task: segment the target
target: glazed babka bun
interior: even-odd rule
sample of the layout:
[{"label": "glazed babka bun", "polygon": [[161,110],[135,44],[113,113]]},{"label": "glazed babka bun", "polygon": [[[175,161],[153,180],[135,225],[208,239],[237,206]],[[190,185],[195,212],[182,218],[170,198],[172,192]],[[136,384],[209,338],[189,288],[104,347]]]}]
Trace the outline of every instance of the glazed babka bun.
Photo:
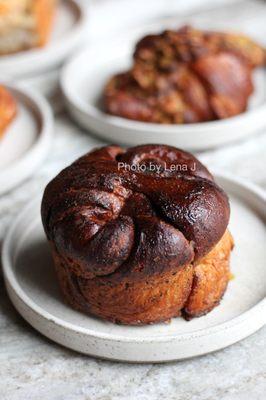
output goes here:
[{"label": "glazed babka bun", "polygon": [[107,146],[88,153],[58,174],[46,187],[42,202],[42,219],[44,228],[51,247],[59,284],[65,300],[76,309],[117,323],[130,324],[145,324],[165,321],[181,315],[188,319],[206,314],[219,303],[226,289],[229,278],[229,259],[233,241],[227,228],[230,211],[228,199],[225,193],[215,182],[211,174],[193,155],[173,147],[162,145],[143,145],[125,150],[117,146]]}]

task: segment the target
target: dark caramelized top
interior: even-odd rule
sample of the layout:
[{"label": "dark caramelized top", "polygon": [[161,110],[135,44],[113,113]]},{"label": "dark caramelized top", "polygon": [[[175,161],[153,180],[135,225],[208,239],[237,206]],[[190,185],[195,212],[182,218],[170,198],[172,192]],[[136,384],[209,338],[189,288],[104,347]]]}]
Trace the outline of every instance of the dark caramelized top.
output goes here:
[{"label": "dark caramelized top", "polygon": [[206,168],[192,155],[176,148],[162,145],[144,145],[124,150],[117,146],[108,146],[89,153],[79,159],[56,176],[46,187],[42,203],[42,219],[47,236],[62,256],[74,260],[73,273],[86,278],[109,274],[120,270],[127,274],[137,272],[139,276],[148,276],[164,270],[177,268],[200,258],[210,251],[223,235],[228,224],[230,210],[226,194],[219,188]]}]

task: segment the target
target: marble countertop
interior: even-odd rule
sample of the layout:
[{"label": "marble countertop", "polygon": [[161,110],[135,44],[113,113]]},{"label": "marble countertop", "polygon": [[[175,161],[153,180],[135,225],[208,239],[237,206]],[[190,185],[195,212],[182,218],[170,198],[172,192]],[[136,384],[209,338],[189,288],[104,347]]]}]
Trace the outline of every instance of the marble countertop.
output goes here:
[{"label": "marble countertop", "polygon": [[[264,400],[266,391],[266,327],[244,340],[221,351],[193,359],[165,364],[147,364],[139,365],[104,361],[81,355],[60,346],[43,337],[26,323],[15,310],[6,293],[0,267],[0,400],[164,400]],[[47,160],[34,176],[9,193],[0,197],[0,247],[6,231],[15,216],[28,201],[44,188],[45,183],[65,166],[82,154],[101,143],[97,139],[90,136],[72,123],[65,113],[56,116],[55,137],[51,151]],[[211,169],[216,168],[240,176],[257,184],[266,190],[266,130],[244,141],[228,146],[196,154]],[[259,26],[265,26],[266,5],[261,2],[250,2],[250,12],[246,13],[247,19],[252,22],[248,25],[250,33],[259,33],[256,16],[259,16]],[[223,15],[229,23],[236,22],[239,26],[246,21],[241,6],[239,12],[231,11],[229,20],[227,7]],[[98,3],[102,13],[107,17],[110,4],[106,0],[102,0]],[[121,0],[113,0],[119,9],[122,4]],[[175,1],[168,0],[167,4],[171,4],[176,10]],[[200,0],[193,0],[193,4],[200,4]],[[160,0],[160,8],[164,2]]]},{"label": "marble countertop", "polygon": [[[194,359],[166,364],[153,364],[139,365],[103,361],[81,355],[59,346],[39,334],[18,315],[7,296],[2,278],[0,274],[0,400],[136,400],[156,399],[179,400],[264,400],[266,391],[266,327],[241,342],[221,351]],[[62,114],[56,118],[55,140],[48,159],[32,178],[13,191],[0,198],[0,242],[13,218],[34,195],[41,190],[49,179],[64,166],[100,142],[76,127],[66,115]],[[266,132],[258,134],[250,139],[231,146],[198,154],[199,158],[211,168],[219,168],[246,178],[266,188]]]}]

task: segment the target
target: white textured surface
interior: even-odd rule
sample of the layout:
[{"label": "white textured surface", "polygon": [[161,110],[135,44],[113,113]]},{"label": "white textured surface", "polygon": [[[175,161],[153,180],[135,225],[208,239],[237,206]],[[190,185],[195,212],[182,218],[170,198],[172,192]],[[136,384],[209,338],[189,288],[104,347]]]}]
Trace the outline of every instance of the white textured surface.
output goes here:
[{"label": "white textured surface", "polygon": [[[133,365],[107,362],[80,355],[54,344],[37,333],[17,314],[6,295],[2,279],[0,274],[0,400],[158,400],[264,400],[266,391],[266,327],[240,343],[219,352],[191,360],[163,365]],[[45,182],[64,166],[99,142],[81,131],[72,124],[65,115],[57,118],[55,139],[52,151],[44,166],[37,171],[34,177],[10,193],[0,197],[0,243],[15,214],[44,186]],[[200,158],[211,167],[218,167],[248,179],[266,188],[266,131],[249,140],[227,147],[200,154]],[[248,26],[251,33],[258,33],[260,26],[265,27],[265,20],[260,12],[254,13],[255,5],[248,15],[252,23]],[[238,12],[234,12],[233,20],[243,22],[241,6]],[[264,4],[260,2],[259,6],[261,10]],[[256,15],[261,18],[256,22]],[[107,3],[102,0],[100,4]]]}]

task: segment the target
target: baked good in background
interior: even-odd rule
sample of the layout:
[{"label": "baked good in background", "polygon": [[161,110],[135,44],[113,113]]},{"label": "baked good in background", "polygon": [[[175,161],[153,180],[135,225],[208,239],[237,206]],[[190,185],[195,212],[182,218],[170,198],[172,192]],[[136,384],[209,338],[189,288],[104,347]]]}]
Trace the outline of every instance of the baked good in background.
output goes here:
[{"label": "baked good in background", "polygon": [[143,145],[124,150],[117,146],[107,146],[88,153],[58,174],[47,186],[43,196],[41,213],[44,228],[51,247],[58,280],[65,300],[76,309],[117,323],[130,324],[145,324],[163,321],[182,315],[188,319],[206,314],[219,304],[229,281],[229,262],[233,239],[227,228],[230,210],[227,196],[215,182],[211,174],[193,155],[173,147],[162,145]]},{"label": "baked good in background", "polygon": [[0,0],[0,55],[4,55],[21,51],[37,47],[42,47],[47,43],[51,30],[56,7],[57,0]]},{"label": "baked good in background", "polygon": [[105,111],[110,114],[134,120],[147,122],[171,124],[193,123],[228,118],[244,112],[247,108],[249,98],[253,91],[252,74],[254,68],[265,65],[266,59],[266,50],[246,36],[239,34],[203,31],[187,26],[185,26],[176,31],[168,30],[160,34],[148,35],[138,42],[134,52],[132,69],[113,76],[107,83],[104,89],[103,100]]},{"label": "baked good in background", "polygon": [[8,126],[14,118],[17,112],[17,107],[15,98],[13,96],[4,86],[0,85],[0,139]]}]

